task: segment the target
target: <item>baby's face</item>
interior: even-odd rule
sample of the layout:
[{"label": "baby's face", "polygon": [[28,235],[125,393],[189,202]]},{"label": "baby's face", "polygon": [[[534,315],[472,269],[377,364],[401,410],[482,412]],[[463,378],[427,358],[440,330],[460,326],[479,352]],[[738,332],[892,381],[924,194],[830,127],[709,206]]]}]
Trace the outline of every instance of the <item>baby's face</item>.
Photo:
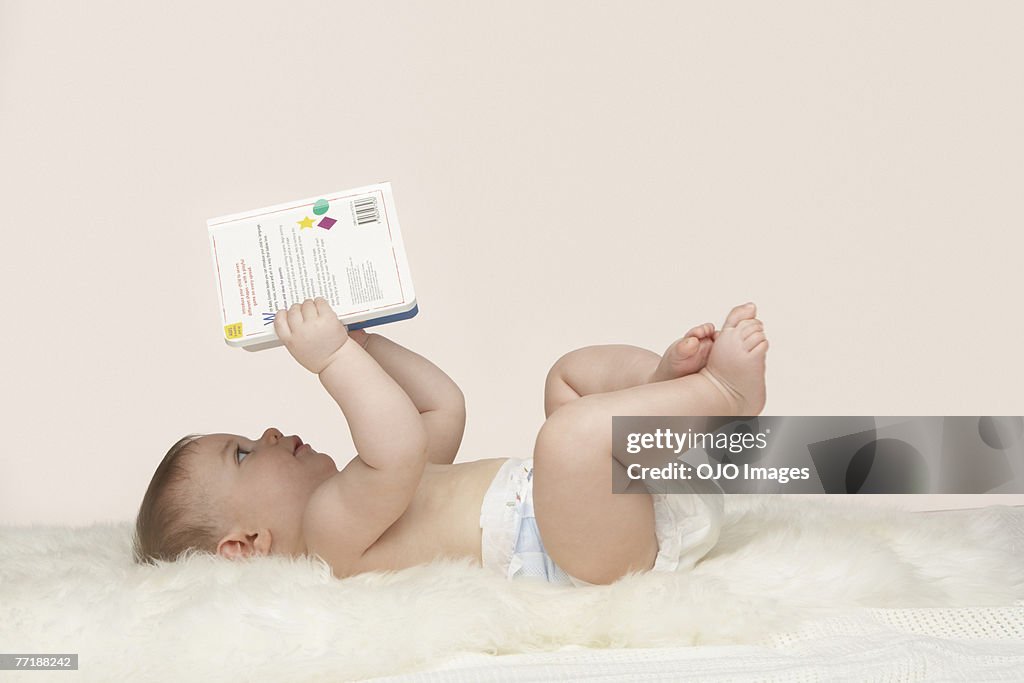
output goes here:
[{"label": "baby's face", "polygon": [[319,485],[339,471],[331,457],[302,444],[297,436],[284,437],[278,429],[270,428],[256,441],[234,434],[211,434],[196,439],[188,466],[192,474],[199,482],[200,490],[207,492],[223,523],[241,534],[255,534],[261,529],[269,529],[273,542],[273,552],[291,554],[301,541],[301,520],[309,498]]}]

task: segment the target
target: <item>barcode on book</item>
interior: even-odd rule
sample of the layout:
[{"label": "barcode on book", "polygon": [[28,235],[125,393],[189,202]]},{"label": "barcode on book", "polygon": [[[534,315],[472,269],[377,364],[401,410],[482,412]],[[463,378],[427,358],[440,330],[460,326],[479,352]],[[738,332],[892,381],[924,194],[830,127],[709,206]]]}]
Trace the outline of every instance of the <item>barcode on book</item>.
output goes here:
[{"label": "barcode on book", "polygon": [[376,197],[371,196],[353,201],[353,205],[357,225],[363,225],[368,223],[379,222],[378,206]]}]

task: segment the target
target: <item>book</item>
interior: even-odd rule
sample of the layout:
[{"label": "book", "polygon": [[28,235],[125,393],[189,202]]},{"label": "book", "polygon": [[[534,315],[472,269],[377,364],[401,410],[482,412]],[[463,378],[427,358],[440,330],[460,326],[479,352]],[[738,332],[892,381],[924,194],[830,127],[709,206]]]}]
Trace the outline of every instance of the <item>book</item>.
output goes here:
[{"label": "book", "polygon": [[207,224],[220,307],[223,338],[228,345],[254,351],[281,346],[273,325],[277,311],[316,297],[324,297],[348,329],[358,329],[410,318],[419,312],[390,182],[384,182],[209,219]]}]

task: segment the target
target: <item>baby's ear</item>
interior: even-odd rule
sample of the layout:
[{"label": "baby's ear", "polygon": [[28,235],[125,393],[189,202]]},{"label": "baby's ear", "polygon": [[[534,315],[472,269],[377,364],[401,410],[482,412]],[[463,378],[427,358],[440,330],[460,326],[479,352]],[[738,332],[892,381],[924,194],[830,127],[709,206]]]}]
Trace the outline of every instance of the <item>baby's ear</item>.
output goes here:
[{"label": "baby's ear", "polygon": [[225,538],[218,544],[217,551],[217,555],[229,559],[236,559],[244,556],[242,550],[242,544],[238,541],[233,539]]},{"label": "baby's ear", "polygon": [[221,556],[232,560],[249,557],[256,555],[263,555],[268,554],[271,543],[269,529],[253,534],[248,534],[238,531],[233,532],[224,537],[219,543],[217,549],[217,554]]}]

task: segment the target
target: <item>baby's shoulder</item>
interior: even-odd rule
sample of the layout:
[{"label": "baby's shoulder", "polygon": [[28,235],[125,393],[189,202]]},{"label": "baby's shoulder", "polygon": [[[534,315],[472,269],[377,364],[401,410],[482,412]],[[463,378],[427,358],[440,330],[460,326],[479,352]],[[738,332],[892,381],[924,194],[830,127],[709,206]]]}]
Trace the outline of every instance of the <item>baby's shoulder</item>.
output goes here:
[{"label": "baby's shoulder", "polygon": [[335,573],[349,575],[368,550],[406,509],[421,481],[422,470],[409,468],[373,468],[356,456],[343,469],[320,484],[310,497],[303,513],[301,529],[308,554],[318,554],[335,568]]},{"label": "baby's shoulder", "polygon": [[369,516],[362,512],[350,495],[346,495],[345,486],[339,473],[321,484],[308,499],[302,517],[301,528],[302,540],[305,546],[305,554],[318,556],[330,565],[336,577],[341,578],[357,573],[354,568],[372,540],[368,538],[366,529],[370,524]]}]

